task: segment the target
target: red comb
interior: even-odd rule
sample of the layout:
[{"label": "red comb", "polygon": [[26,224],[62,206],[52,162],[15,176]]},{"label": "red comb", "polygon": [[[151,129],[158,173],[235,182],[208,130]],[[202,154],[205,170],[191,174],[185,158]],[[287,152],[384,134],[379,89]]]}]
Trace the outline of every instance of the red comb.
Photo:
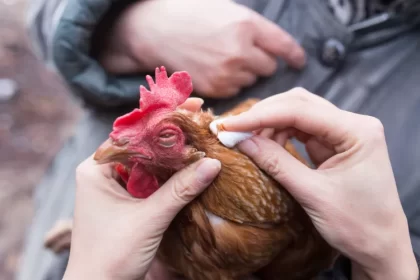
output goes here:
[{"label": "red comb", "polygon": [[154,82],[151,76],[147,75],[146,79],[150,87],[150,91],[143,86],[140,86],[140,109],[136,109],[130,113],[120,117],[115,121],[114,126],[123,125],[128,125],[133,121],[137,120],[146,114],[158,109],[164,108],[170,110],[175,110],[179,105],[183,104],[193,91],[191,76],[185,71],[173,73],[169,79],[164,65],[156,68],[155,75],[156,82]]}]

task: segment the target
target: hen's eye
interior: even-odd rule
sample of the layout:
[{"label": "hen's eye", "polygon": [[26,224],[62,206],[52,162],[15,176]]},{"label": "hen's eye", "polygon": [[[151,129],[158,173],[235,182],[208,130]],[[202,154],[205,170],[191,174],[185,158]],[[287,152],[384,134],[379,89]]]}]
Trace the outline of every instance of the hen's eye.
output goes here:
[{"label": "hen's eye", "polygon": [[176,144],[177,140],[177,136],[174,132],[167,130],[161,133],[159,137],[159,144],[164,147],[168,148],[172,147]]}]

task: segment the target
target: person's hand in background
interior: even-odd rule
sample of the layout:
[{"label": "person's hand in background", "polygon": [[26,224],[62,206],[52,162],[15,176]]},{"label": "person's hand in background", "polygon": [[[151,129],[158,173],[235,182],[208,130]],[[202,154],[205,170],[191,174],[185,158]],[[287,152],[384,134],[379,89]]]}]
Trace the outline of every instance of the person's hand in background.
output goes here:
[{"label": "person's hand in background", "polygon": [[273,23],[251,10],[230,0],[214,0],[210,1],[202,0],[147,0],[139,1],[126,9],[118,19],[108,38],[107,43],[99,60],[107,71],[118,74],[124,74],[142,71],[152,71],[156,66],[164,65],[170,71],[180,70],[187,71],[191,74],[197,93],[205,97],[213,97],[218,98],[227,97],[237,94],[241,88],[252,85],[259,76],[269,76],[274,73],[277,67],[277,57],[281,57],[290,65],[297,68],[303,67],[305,60],[305,52],[290,35]]},{"label": "person's hand in background", "polygon": [[[282,184],[304,208],[319,231],[330,244],[352,260],[353,279],[399,279],[416,280],[418,276],[418,269],[411,244],[407,221],[400,202],[394,177],[388,154],[383,128],[380,121],[374,118],[341,110],[325,100],[302,89],[295,89],[288,92],[270,97],[253,106],[250,110],[240,115],[226,119],[222,124],[226,131],[252,131],[275,127],[276,133],[271,138],[276,141],[260,136],[256,136],[238,145],[239,149],[254,159],[258,165]],[[306,145],[308,153],[318,168],[314,170],[306,166],[287,153],[282,147],[290,137],[295,137]]]},{"label": "person's hand in background", "polygon": [[[79,166],[76,173],[77,184],[75,209],[69,262],[65,275],[64,280],[81,279],[108,279],[119,280],[144,279],[147,272],[147,280],[173,280],[173,276],[162,264],[155,259],[155,255],[160,243],[163,234],[177,213],[207,187],[217,175],[220,169],[220,162],[207,158],[195,163],[180,171],[170,179],[157,191],[146,199],[142,200],[133,198],[117,181],[118,176],[111,165],[98,165],[91,156]],[[198,110],[202,104],[202,100],[190,98],[182,107],[189,110]]]}]

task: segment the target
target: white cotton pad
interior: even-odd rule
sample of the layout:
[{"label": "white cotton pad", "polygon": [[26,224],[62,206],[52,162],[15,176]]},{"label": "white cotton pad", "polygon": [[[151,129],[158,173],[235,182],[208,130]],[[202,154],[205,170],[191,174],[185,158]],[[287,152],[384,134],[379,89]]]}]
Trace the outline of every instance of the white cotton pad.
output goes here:
[{"label": "white cotton pad", "polygon": [[223,118],[219,118],[210,123],[210,129],[213,134],[216,135],[220,142],[225,146],[229,148],[233,148],[235,146],[239,143],[253,136],[253,133],[247,132],[238,132],[224,131],[218,132],[217,125],[223,122]]}]

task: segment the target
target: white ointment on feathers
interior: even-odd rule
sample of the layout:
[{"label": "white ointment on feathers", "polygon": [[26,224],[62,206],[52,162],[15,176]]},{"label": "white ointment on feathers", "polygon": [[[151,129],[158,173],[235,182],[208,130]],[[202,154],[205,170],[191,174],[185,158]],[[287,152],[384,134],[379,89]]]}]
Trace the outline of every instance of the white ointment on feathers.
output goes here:
[{"label": "white ointment on feathers", "polygon": [[219,118],[210,123],[210,129],[213,134],[216,135],[220,142],[225,146],[229,148],[233,148],[235,146],[239,143],[253,136],[253,133],[247,132],[242,132],[222,131],[218,132],[217,125],[221,123],[222,123],[224,118]]}]

